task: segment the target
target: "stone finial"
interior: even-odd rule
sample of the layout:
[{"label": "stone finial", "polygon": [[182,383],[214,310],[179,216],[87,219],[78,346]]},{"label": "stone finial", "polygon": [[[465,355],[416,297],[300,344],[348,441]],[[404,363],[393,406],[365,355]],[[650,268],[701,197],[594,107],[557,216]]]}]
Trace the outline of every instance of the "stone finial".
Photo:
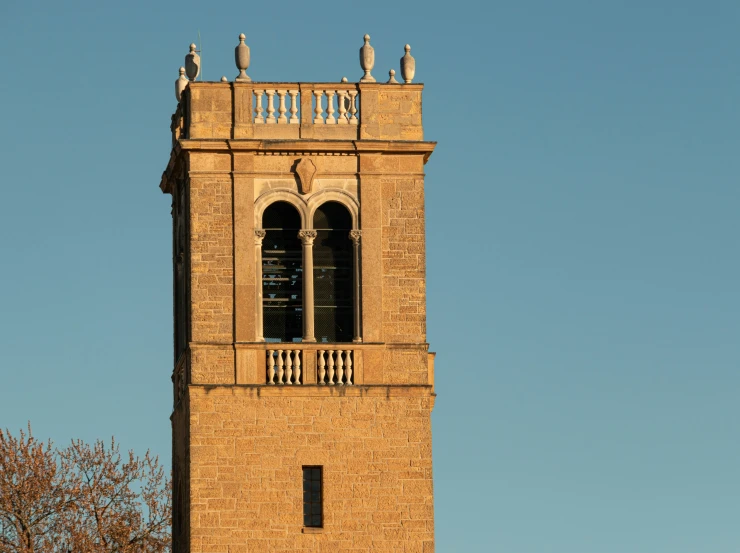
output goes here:
[{"label": "stone finial", "polygon": [[175,92],[177,101],[179,102],[181,101],[182,93],[189,82],[185,75],[185,68],[180,66],[179,71],[179,77],[175,83]]},{"label": "stone finial", "polygon": [[228,80],[226,76],[222,76],[221,78],[221,82],[225,82],[224,83],[228,82]]},{"label": "stone finial", "polygon": [[234,80],[238,82],[248,82],[252,80],[246,73],[250,63],[250,49],[245,43],[245,36],[243,33],[239,35],[239,43],[235,49],[235,59],[236,65],[239,70],[239,74]]},{"label": "stone finial", "polygon": [[405,55],[400,59],[401,67],[401,71],[402,77],[407,84],[412,83],[415,73],[415,59],[411,56],[410,52],[411,48],[409,44],[405,44]]},{"label": "stone finial", "polygon": [[370,35],[366,34],[364,37],[364,44],[360,49],[360,64],[365,73],[359,82],[376,82],[375,78],[371,74],[371,70],[373,69],[375,60],[373,47],[369,43],[370,39]]},{"label": "stone finial", "polygon": [[342,77],[341,82],[343,83],[347,83],[348,81],[347,77]]},{"label": "stone finial", "polygon": [[399,84],[397,80],[395,78],[395,70],[391,69],[390,71],[389,69],[389,79],[386,84]]},{"label": "stone finial", "polygon": [[190,81],[195,81],[200,72],[200,57],[196,51],[196,46],[193,42],[190,46],[190,51],[185,57],[185,67],[187,76]]}]

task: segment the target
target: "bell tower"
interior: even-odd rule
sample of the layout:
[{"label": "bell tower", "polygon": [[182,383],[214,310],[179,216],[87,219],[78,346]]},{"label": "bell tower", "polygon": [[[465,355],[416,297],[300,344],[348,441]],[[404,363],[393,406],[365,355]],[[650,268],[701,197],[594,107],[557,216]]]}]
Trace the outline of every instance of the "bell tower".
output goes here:
[{"label": "bell tower", "polygon": [[173,196],[174,369],[173,448],[173,540],[175,553],[241,553],[263,551],[361,551],[433,553],[434,549],[431,413],[435,400],[433,361],[426,339],[424,167],[436,144],[423,139],[422,85],[413,83],[415,63],[407,44],[401,63],[402,84],[393,75],[382,85],[373,78],[374,52],[367,34],[359,54],[363,75],[357,82],[256,82],[248,75],[249,49],[242,34],[235,55],[239,73],[233,81],[209,82],[196,80],[200,62],[194,44],[176,83],[177,108],[172,118],[172,151],[159,188]]}]

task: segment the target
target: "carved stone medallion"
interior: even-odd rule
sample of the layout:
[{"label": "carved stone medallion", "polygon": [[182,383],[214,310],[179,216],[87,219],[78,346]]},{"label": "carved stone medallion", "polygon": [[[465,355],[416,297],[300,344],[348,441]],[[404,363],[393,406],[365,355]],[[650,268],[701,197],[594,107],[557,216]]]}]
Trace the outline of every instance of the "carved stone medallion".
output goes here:
[{"label": "carved stone medallion", "polygon": [[295,170],[299,180],[301,194],[307,194],[311,193],[313,184],[314,177],[317,171],[316,167],[312,161],[308,158],[304,157],[297,163]]}]

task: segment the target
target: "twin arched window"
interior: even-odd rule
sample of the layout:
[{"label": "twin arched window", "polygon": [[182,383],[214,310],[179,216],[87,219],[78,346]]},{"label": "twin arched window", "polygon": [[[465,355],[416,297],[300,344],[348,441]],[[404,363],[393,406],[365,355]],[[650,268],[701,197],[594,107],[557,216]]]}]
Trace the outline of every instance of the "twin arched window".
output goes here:
[{"label": "twin arched window", "polygon": [[[358,332],[354,327],[353,280],[359,277],[353,273],[353,250],[351,237],[352,217],[346,207],[338,202],[328,201],[315,210],[312,223],[314,233],[304,233],[304,241],[298,236],[301,231],[301,218],[295,207],[286,201],[278,201],[269,205],[263,213],[262,228],[265,232],[262,244],[262,281],[263,337],[268,342],[294,342],[314,338],[320,342],[351,342]],[[312,274],[306,274],[305,266],[313,266]],[[310,263],[305,259],[308,254],[312,257]]]}]

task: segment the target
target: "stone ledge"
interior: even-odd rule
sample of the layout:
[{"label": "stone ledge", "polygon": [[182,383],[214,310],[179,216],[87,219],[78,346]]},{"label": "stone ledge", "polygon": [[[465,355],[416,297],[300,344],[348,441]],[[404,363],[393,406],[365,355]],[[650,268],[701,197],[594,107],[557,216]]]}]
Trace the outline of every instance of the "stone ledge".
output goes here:
[{"label": "stone ledge", "polygon": [[285,396],[300,397],[384,397],[388,398],[405,397],[430,397],[434,395],[432,385],[420,384],[396,385],[364,385],[342,386],[296,385],[287,386],[243,384],[230,385],[206,384],[190,384],[188,389],[203,389],[207,394],[224,395],[246,395],[254,397],[281,397]]},{"label": "stone ledge", "polygon": [[431,155],[437,143],[433,141],[405,140],[346,140],[286,139],[248,139],[202,138],[200,139],[181,139],[178,144],[182,150],[204,150],[211,151],[216,150],[227,151],[231,150],[242,151],[284,151],[305,153],[312,152],[344,152],[361,153],[365,152],[382,153],[417,153]]}]

